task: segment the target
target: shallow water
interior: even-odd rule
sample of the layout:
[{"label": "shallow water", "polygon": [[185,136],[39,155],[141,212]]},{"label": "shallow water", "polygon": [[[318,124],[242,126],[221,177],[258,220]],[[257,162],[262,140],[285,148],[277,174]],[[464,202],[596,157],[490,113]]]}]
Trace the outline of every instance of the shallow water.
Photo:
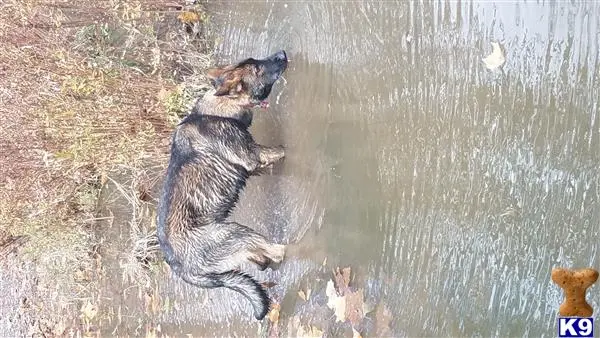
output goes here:
[{"label": "shallow water", "polygon": [[[251,56],[261,57],[284,48],[292,60],[284,79],[274,91],[269,111],[256,113],[253,131],[257,140],[267,145],[284,144],[287,148],[287,158],[272,174],[251,179],[237,211],[236,220],[257,228],[279,242],[299,242],[296,252],[277,270],[255,275],[279,283],[270,292],[282,304],[280,321],[298,315],[302,322],[318,323],[327,333],[336,334],[333,313],[325,307],[324,285],[334,266],[351,266],[356,276],[353,285],[364,289],[368,304],[384,303],[392,313],[391,333],[402,336],[553,336],[562,292],[549,280],[552,266],[599,267],[598,248],[600,229],[600,147],[599,80],[600,5],[595,2],[436,2],[245,1],[214,4],[210,7],[220,39],[217,56],[225,63]],[[248,327],[249,305],[237,297],[226,297],[227,291],[211,291],[202,307],[191,297],[165,316],[163,321],[189,325],[186,333],[210,327],[249,335]],[[492,52],[491,41],[500,41],[507,59],[502,69],[488,70],[481,59]],[[587,294],[592,307],[600,307],[600,295],[597,284]],[[306,302],[298,298],[297,290],[311,287],[315,296]],[[182,292],[206,293],[182,286]]]}]

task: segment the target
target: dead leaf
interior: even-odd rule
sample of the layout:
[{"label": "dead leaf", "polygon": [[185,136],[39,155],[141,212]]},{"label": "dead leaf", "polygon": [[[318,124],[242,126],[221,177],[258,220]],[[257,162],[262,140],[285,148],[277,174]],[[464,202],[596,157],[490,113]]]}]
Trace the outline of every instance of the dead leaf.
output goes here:
[{"label": "dead leaf", "polygon": [[280,304],[274,303],[276,304],[273,304],[271,309],[268,315],[269,320],[273,323],[277,323],[279,318]]},{"label": "dead leaf", "polygon": [[506,61],[505,56],[499,43],[497,42],[491,42],[492,47],[493,49],[491,54],[484,58],[482,60],[487,68],[491,70],[493,70],[502,66],[505,62]]},{"label": "dead leaf", "polygon": [[267,335],[269,337],[279,337],[280,335],[278,322],[280,313],[280,308],[281,308],[280,304],[276,303],[274,303],[268,315],[268,318],[271,324],[269,325]]},{"label": "dead leaf", "polygon": [[391,334],[390,324],[392,320],[392,316],[391,313],[384,303],[380,303],[376,308],[375,316],[375,320],[376,336],[390,336]]},{"label": "dead leaf", "polygon": [[306,330],[305,330],[304,326],[300,325],[298,329],[296,336],[296,337],[301,338],[319,338],[323,336],[323,332],[319,329],[314,326],[308,326]]},{"label": "dead leaf", "polygon": [[299,338],[319,338],[323,336],[323,331],[316,327],[311,325],[301,325],[299,316],[293,316],[290,320],[288,324],[288,336],[298,337]]},{"label": "dead leaf", "polygon": [[277,283],[270,281],[267,281],[259,283],[265,288],[271,288],[277,285]]},{"label": "dead leaf", "polygon": [[341,271],[339,267],[334,271],[335,283],[335,285],[340,295],[345,295],[346,292],[349,291],[349,285],[350,281],[351,269],[350,267],[343,268]]},{"label": "dead leaf", "polygon": [[339,296],[335,289],[333,281],[329,280],[327,284],[326,290],[326,294],[328,298],[327,306],[334,311],[336,317],[336,321],[340,321],[342,322],[346,320],[345,314],[346,300],[344,296]]},{"label": "dead leaf", "polygon": [[346,300],[345,313],[345,317],[349,320],[353,327],[356,327],[363,319],[365,315],[364,310],[364,301],[363,290],[361,289],[357,291],[349,293],[344,296]]},{"label": "dead leaf", "polygon": [[310,297],[311,291],[312,290],[307,288],[306,291],[300,290],[298,292],[298,296],[304,301],[308,301]]},{"label": "dead leaf", "polygon": [[349,320],[353,327],[359,325],[365,316],[365,308],[363,290],[361,289],[354,291],[349,287],[351,276],[351,267],[341,269],[337,268],[334,272],[335,288],[332,279],[327,283],[326,292],[328,299],[327,306],[334,311],[336,317],[336,321],[344,321]]},{"label": "dead leaf", "polygon": [[182,22],[187,24],[191,24],[196,23],[200,21],[200,16],[198,13],[189,11],[183,11],[178,17],[178,19]]},{"label": "dead leaf", "polygon": [[[105,171],[102,171],[100,175],[100,186],[104,186],[107,182],[108,180],[107,175]],[[161,90],[163,90],[162,88]]]}]

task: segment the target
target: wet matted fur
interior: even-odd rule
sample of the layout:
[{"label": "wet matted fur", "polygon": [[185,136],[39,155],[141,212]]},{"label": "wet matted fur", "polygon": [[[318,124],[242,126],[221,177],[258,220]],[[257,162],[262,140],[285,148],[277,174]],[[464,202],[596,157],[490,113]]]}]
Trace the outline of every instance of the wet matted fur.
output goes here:
[{"label": "wet matted fur", "polygon": [[241,263],[249,261],[256,263],[260,269],[266,269],[270,263],[278,263],[282,261],[285,249],[284,245],[269,243],[265,237],[250,228],[227,219],[248,179],[251,175],[284,157],[283,147],[268,147],[257,144],[248,130],[252,120],[251,108],[262,103],[270,94],[272,86],[287,68],[287,57],[283,50],[262,60],[248,59],[233,65],[209,70],[209,76],[215,88],[197,102],[192,112],[177,127],[173,135],[170,160],[158,210],[158,235],[160,246],[171,269],[186,282],[204,288],[226,287],[241,293],[251,302],[257,319],[263,319],[270,307],[270,301],[264,288],[250,276],[238,270]]}]

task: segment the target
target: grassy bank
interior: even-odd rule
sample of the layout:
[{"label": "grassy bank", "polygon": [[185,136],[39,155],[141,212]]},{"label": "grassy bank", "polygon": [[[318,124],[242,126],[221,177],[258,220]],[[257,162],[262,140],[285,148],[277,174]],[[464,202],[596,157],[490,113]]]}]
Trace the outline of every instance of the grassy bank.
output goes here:
[{"label": "grassy bank", "polygon": [[[212,42],[206,39],[207,16],[200,5],[188,5],[183,1],[146,0],[142,1],[64,1],[4,0],[0,6],[0,143],[5,156],[0,158],[0,259],[5,283],[19,281],[31,286],[5,295],[16,299],[0,311],[15,320],[1,322],[5,333],[54,335],[68,332],[85,335],[93,333],[97,307],[94,300],[95,278],[99,275],[102,247],[106,245],[98,235],[98,221],[112,217],[98,214],[98,200],[104,184],[113,183],[131,204],[131,262],[123,267],[125,275],[138,276],[153,248],[152,223],[140,219],[152,219],[147,210],[155,201],[154,189],[166,164],[170,132],[193,99],[207,89],[203,71],[209,66]],[[127,185],[114,178],[116,172],[128,176]]]}]

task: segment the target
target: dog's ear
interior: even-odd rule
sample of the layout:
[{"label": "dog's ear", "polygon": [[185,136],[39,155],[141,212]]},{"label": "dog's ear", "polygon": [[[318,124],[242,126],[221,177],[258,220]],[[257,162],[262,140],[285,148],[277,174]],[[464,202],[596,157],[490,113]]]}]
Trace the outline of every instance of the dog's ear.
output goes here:
[{"label": "dog's ear", "polygon": [[214,81],[222,75],[225,71],[225,69],[221,68],[211,68],[207,70],[207,75],[208,79],[212,82]]},{"label": "dog's ear", "polygon": [[229,72],[215,79],[213,85],[216,89],[215,96],[224,96],[222,95],[236,96],[240,94],[243,90],[242,81],[241,77]]}]

